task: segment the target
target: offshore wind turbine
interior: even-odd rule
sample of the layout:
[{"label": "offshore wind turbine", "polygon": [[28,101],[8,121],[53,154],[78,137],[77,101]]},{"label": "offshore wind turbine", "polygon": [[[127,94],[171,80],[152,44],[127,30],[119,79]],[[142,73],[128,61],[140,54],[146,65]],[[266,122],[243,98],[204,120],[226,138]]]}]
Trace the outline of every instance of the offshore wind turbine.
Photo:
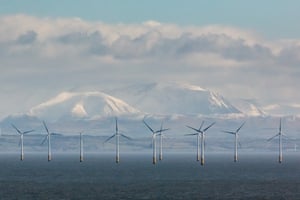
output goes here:
[{"label": "offshore wind turbine", "polygon": [[282,132],[282,121],[280,117],[279,131],[276,135],[268,139],[267,141],[269,141],[278,136],[279,152],[279,157],[278,162],[281,163],[282,163],[283,158],[282,153],[282,137],[285,136]]},{"label": "offshore wind turbine", "polygon": [[45,129],[47,133],[47,134],[42,142],[43,145],[47,139],[48,143],[48,162],[51,161],[52,157],[51,150],[51,135],[59,135],[61,134],[50,132],[49,131],[49,130],[44,120],[43,123]]},{"label": "offshore wind turbine", "polygon": [[204,126],[204,121],[202,121],[202,122],[199,129],[194,128],[190,126],[186,126],[189,128],[197,132],[192,134],[186,134],[189,135],[197,135],[197,161],[199,161],[200,160],[199,157],[199,147],[200,139],[201,137],[201,165],[204,165],[205,160],[204,158],[205,142],[205,132],[216,123],[214,122],[212,123],[204,129],[202,131],[203,124]]},{"label": "offshore wind turbine", "polygon": [[80,132],[80,162],[83,162],[83,143],[82,132]]},{"label": "offshore wind turbine", "polygon": [[223,131],[224,133],[228,133],[233,135],[235,136],[235,140],[234,153],[234,162],[237,162],[238,158],[238,133],[243,126],[244,126],[245,122],[235,131]]},{"label": "offshore wind turbine", "polygon": [[116,141],[115,139],[116,145],[116,163],[119,163],[120,161],[120,157],[119,144],[119,140],[120,136],[125,138],[129,140],[131,140],[131,138],[121,133],[119,133],[118,125],[118,121],[116,117],[115,119],[115,134],[114,134],[106,140],[105,141],[104,143],[108,142],[110,140],[115,137]]},{"label": "offshore wind turbine", "polygon": [[[148,125],[144,119],[143,118],[143,122],[146,126],[152,133],[152,140],[153,156],[153,160],[152,160],[153,162],[151,163],[156,164],[156,135],[160,135],[162,137],[162,132],[169,130],[170,129],[163,129],[161,124],[161,128],[159,130],[155,131]],[[162,138],[161,139],[161,146],[160,146],[162,150]]]},{"label": "offshore wind turbine", "polygon": [[163,158],[163,135],[162,131],[164,130],[165,131],[170,129],[163,129],[163,121],[161,124],[161,127],[158,134],[160,137],[160,141],[159,156],[159,160],[160,162]]},{"label": "offshore wind turbine", "polygon": [[21,151],[20,160],[23,161],[24,159],[24,145],[23,140],[24,134],[26,134],[35,131],[33,130],[25,131],[23,132],[18,129],[15,125],[11,124],[12,127],[19,133],[20,137],[19,146],[21,146]]}]

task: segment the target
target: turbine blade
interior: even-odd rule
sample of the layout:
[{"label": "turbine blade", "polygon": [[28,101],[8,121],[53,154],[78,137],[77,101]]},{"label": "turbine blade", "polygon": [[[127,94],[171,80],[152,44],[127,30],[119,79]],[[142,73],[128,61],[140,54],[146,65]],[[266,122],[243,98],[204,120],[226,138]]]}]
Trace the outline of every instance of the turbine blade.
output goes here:
[{"label": "turbine blade", "polygon": [[222,131],[222,132],[231,134],[235,135],[236,133],[237,132],[226,131]]},{"label": "turbine blade", "polygon": [[185,126],[197,132],[201,132],[199,130],[190,126]]},{"label": "turbine blade", "polygon": [[10,125],[20,134],[22,134],[22,132],[13,124]]},{"label": "turbine blade", "polygon": [[240,147],[241,149],[242,147],[242,146],[240,142],[238,142],[238,143]]},{"label": "turbine blade", "polygon": [[198,133],[193,133],[195,134],[185,134],[185,136],[189,136],[198,135]]},{"label": "turbine blade", "polygon": [[276,135],[268,139],[267,141],[269,141],[278,136],[280,135],[278,134],[276,134]]},{"label": "turbine blade", "polygon": [[23,134],[27,134],[28,133],[36,131],[34,130],[31,130],[23,132]]},{"label": "turbine blade", "polygon": [[55,133],[53,132],[49,134],[51,134],[52,135],[61,136],[63,135],[59,133]]},{"label": "turbine blade", "polygon": [[116,116],[115,120],[116,126],[116,133],[118,133],[118,121]]},{"label": "turbine blade", "polygon": [[155,133],[151,127],[143,120],[143,122],[153,134]]},{"label": "turbine blade", "polygon": [[121,134],[121,136],[129,140],[131,140],[133,139],[123,134]]},{"label": "turbine blade", "polygon": [[246,122],[242,122],[244,123],[236,130],[236,133],[238,133],[242,127],[243,127]]},{"label": "turbine blade", "polygon": [[213,126],[216,122],[213,122],[213,123],[208,126],[208,127],[203,130],[203,132],[207,131],[209,128]]},{"label": "turbine blade", "polygon": [[199,130],[200,132],[203,126],[205,121],[203,120],[200,126]]},{"label": "turbine blade", "polygon": [[117,135],[115,135],[115,134],[109,137],[109,138],[104,141],[104,143],[108,142],[110,140]]},{"label": "turbine blade", "polygon": [[47,139],[48,141],[48,135],[46,135],[41,144],[42,146],[46,141]]},{"label": "turbine blade", "polygon": [[162,132],[170,130],[170,128],[165,128],[167,129],[161,129],[160,133],[161,132]]},{"label": "turbine blade", "polygon": [[44,128],[45,128],[48,134],[50,134],[47,126],[44,120],[43,122]]},{"label": "turbine blade", "polygon": [[19,140],[18,146],[20,147],[21,145],[21,137]]},{"label": "turbine blade", "polygon": [[156,133],[160,133],[160,135],[162,131],[163,132],[169,130],[169,128],[165,129],[162,129],[154,132]]},{"label": "turbine blade", "polygon": [[292,139],[291,138],[284,134],[281,134],[282,136],[288,139]]}]

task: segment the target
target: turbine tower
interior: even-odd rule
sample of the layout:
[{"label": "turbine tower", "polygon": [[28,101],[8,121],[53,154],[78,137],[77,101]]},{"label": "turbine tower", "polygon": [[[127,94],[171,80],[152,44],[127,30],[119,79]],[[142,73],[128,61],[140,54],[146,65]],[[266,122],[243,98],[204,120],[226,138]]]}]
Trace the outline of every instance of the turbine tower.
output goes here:
[{"label": "turbine tower", "polygon": [[119,133],[118,125],[118,121],[116,117],[115,119],[115,134],[110,137],[106,140],[105,141],[104,143],[108,142],[111,139],[115,137],[116,141],[115,139],[116,145],[116,163],[119,163],[120,162],[119,153],[120,155],[119,148],[119,137],[121,136],[129,140],[131,140],[131,138],[121,133]]},{"label": "turbine tower", "polygon": [[[162,137],[162,132],[169,130],[170,129],[163,129],[162,126],[162,124],[160,130],[155,131],[148,125],[144,119],[143,118],[143,122],[146,126],[152,133],[152,140],[153,156],[153,162],[151,163],[156,164],[156,135],[160,135]],[[161,139],[161,146],[160,146],[162,150],[162,138]]]},{"label": "turbine tower", "polygon": [[11,124],[12,127],[19,133],[20,137],[19,146],[21,146],[21,151],[20,160],[23,161],[24,159],[24,145],[23,140],[24,134],[26,134],[35,131],[33,130],[32,130],[21,132],[15,125]]},{"label": "turbine tower", "polygon": [[83,162],[83,143],[82,132],[80,132],[80,162]]},{"label": "turbine tower", "polygon": [[281,163],[282,163],[283,158],[282,153],[282,137],[285,136],[282,132],[282,121],[280,117],[279,131],[278,134],[277,134],[274,136],[268,139],[267,141],[269,141],[278,136],[279,152],[279,158],[278,162]]},{"label": "turbine tower", "polygon": [[160,136],[160,141],[159,156],[159,160],[160,162],[163,158],[163,135],[162,131],[164,130],[165,131],[170,129],[163,129],[163,121],[161,124],[161,127],[159,131],[158,136]]},{"label": "turbine tower", "polygon": [[197,132],[193,134],[186,134],[189,135],[197,135],[197,161],[199,161],[199,150],[200,136],[201,138],[201,165],[204,165],[205,161],[204,157],[205,143],[205,132],[216,123],[214,122],[204,129],[202,131],[203,124],[204,126],[204,121],[202,121],[202,122],[199,129],[194,128],[190,126],[186,126],[189,128]]},{"label": "turbine tower", "polygon": [[245,122],[237,129],[237,130],[233,132],[234,131],[224,131],[222,132],[231,134],[235,136],[235,140],[234,153],[234,162],[237,162],[238,158],[238,133],[243,126],[244,126]]},{"label": "turbine tower", "polygon": [[51,135],[59,135],[61,134],[50,132],[52,133],[50,133],[48,128],[45,122],[44,120],[43,123],[45,129],[47,133],[47,134],[42,142],[43,145],[47,139],[48,143],[48,162],[51,161],[52,158],[51,155],[52,157],[51,152]]}]

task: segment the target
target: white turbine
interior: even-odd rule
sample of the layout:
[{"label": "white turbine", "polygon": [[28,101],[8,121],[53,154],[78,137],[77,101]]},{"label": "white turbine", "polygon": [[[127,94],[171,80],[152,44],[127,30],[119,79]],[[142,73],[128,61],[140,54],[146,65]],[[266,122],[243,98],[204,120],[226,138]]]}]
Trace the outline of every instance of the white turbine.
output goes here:
[{"label": "white turbine", "polygon": [[118,121],[116,117],[115,119],[115,131],[116,131],[114,135],[113,135],[106,140],[105,141],[104,143],[108,142],[111,139],[115,137],[116,139],[116,163],[119,163],[120,162],[119,155],[120,154],[119,149],[119,137],[121,136],[129,140],[131,140],[131,138],[121,133],[119,133],[118,125]]},{"label": "white turbine", "polygon": [[83,141],[82,134],[80,131],[80,162],[83,162]]},{"label": "white turbine", "polygon": [[24,159],[24,145],[23,140],[24,134],[26,134],[35,131],[33,130],[32,130],[21,132],[15,125],[11,124],[12,127],[19,133],[20,137],[19,146],[21,146],[21,151],[20,160],[23,161]]},{"label": "white turbine", "polygon": [[278,134],[277,134],[274,136],[268,139],[267,141],[269,141],[278,136],[279,148],[279,158],[278,162],[281,163],[282,163],[283,158],[282,153],[282,137],[285,136],[282,132],[282,121],[280,117],[279,131]]},{"label": "white turbine", "polygon": [[238,158],[238,133],[243,126],[244,126],[245,122],[237,129],[237,130],[233,132],[234,131],[222,131],[225,133],[233,134],[235,136],[235,140],[234,153],[234,162],[237,162]]},{"label": "white turbine", "polygon": [[47,133],[47,134],[42,142],[43,145],[47,139],[48,143],[48,162],[51,161],[52,157],[51,152],[51,135],[59,135],[61,134],[50,132],[52,133],[50,133],[48,128],[45,122],[44,120],[43,123],[45,129]]},{"label": "white turbine", "polygon": [[205,132],[216,123],[214,122],[207,127],[205,129],[201,130],[204,123],[204,121],[202,121],[202,122],[199,129],[194,128],[190,126],[186,126],[189,128],[197,132],[193,134],[186,134],[189,135],[197,135],[197,161],[199,161],[199,146],[200,134],[201,136],[201,165],[204,165],[205,161],[204,157],[205,143]]},{"label": "white turbine", "polygon": [[[169,130],[170,129],[163,129],[162,126],[162,124],[160,130],[155,131],[147,124],[145,120],[143,120],[143,122],[146,126],[152,133],[152,140],[153,156],[153,164],[156,164],[156,135],[160,135],[162,137],[162,132]],[[162,138],[161,139],[161,146],[160,146],[162,150]],[[161,155],[162,157],[162,154]]]},{"label": "white turbine", "polygon": [[159,160],[160,162],[163,158],[163,135],[162,131],[170,130],[168,129],[163,129],[163,121],[161,124],[161,127],[158,134],[160,137],[160,141],[159,156]]}]

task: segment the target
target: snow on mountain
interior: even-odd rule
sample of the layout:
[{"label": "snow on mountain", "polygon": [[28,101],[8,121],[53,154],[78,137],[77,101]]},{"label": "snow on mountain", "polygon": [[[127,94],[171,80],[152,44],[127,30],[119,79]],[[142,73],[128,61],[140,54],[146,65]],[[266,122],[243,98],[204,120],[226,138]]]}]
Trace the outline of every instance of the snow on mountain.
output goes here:
[{"label": "snow on mountain", "polygon": [[113,116],[126,115],[131,115],[140,113],[140,111],[132,107],[123,101],[121,100],[101,92],[62,92],[55,97],[49,100],[34,107],[29,111],[28,115],[32,116],[36,116],[42,119],[50,120],[52,121],[70,118],[81,119],[93,119],[101,117]]},{"label": "snow on mountain", "polygon": [[230,114],[237,114],[242,113],[237,109],[232,104],[219,94],[206,89],[200,88],[202,87],[187,84],[171,83],[151,83],[149,84],[141,84],[115,90],[110,91],[111,94],[125,100],[135,107],[148,113],[165,114],[172,114],[195,115],[207,115]]},{"label": "snow on mountain", "polygon": [[247,99],[239,99],[233,102],[236,108],[237,108],[242,112],[249,116],[265,116],[266,114],[266,112],[260,108],[260,107],[255,100]]}]

